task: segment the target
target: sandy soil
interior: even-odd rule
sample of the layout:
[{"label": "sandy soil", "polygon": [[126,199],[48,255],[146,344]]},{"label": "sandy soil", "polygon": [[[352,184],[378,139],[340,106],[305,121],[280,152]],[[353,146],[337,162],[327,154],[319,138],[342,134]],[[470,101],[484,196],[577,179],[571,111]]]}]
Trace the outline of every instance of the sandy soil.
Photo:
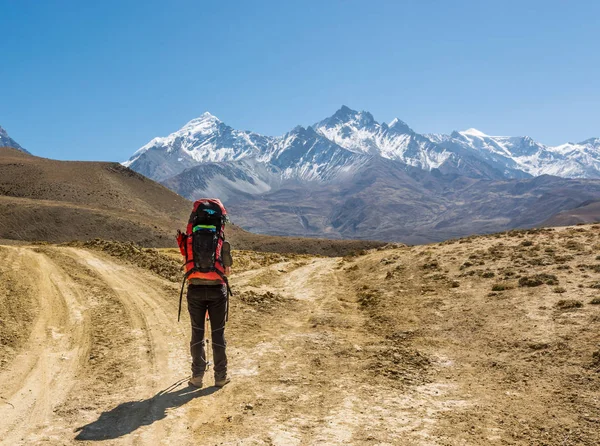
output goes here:
[{"label": "sandy soil", "polygon": [[96,252],[66,247],[3,247],[12,269],[32,277],[27,294],[38,317],[22,327],[30,336],[1,371],[0,437],[7,444],[66,444],[102,440],[110,444],[196,444],[201,439],[212,444],[329,444],[367,441],[376,429],[391,445],[402,431],[393,423],[398,402],[389,395],[390,387],[373,379],[362,363],[362,346],[373,341],[365,331],[363,317],[356,304],[353,291],[341,285],[335,257],[279,263],[237,275],[234,286],[239,297],[233,301],[228,336],[232,383],[220,391],[213,387],[197,390],[187,387],[189,319],[176,324],[177,286],[147,271]]},{"label": "sandy soil", "polygon": [[[222,389],[211,387],[210,374],[204,390],[187,387],[189,320],[186,315],[176,324],[178,285],[154,273],[99,251],[77,247],[1,246],[0,355],[0,436],[5,444],[158,444],[301,445],[324,444],[390,445],[480,445],[495,444],[594,445],[600,443],[600,347],[597,334],[600,327],[600,273],[600,227],[583,228],[471,238],[437,245],[376,250],[361,256],[338,258],[269,256],[254,255],[233,278],[234,292],[227,333],[232,383]],[[532,287],[538,274],[544,282]]]}]

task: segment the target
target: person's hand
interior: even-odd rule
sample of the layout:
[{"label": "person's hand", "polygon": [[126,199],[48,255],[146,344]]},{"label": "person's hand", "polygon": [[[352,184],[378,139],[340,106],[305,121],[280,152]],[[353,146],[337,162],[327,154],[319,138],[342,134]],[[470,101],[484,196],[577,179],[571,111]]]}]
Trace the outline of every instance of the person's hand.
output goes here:
[{"label": "person's hand", "polygon": [[231,271],[231,267],[227,266],[225,268],[225,275],[228,276],[230,275]]}]

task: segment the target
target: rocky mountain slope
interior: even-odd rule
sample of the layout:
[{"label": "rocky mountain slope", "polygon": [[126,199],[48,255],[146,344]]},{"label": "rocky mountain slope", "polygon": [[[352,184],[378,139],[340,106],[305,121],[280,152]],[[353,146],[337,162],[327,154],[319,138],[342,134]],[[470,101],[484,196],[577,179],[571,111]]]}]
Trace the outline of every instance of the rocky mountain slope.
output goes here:
[{"label": "rocky mountain slope", "polygon": [[30,153],[26,150],[21,146],[13,139],[9,136],[6,130],[0,126],[0,147],[7,147],[16,149],[26,153]]}]

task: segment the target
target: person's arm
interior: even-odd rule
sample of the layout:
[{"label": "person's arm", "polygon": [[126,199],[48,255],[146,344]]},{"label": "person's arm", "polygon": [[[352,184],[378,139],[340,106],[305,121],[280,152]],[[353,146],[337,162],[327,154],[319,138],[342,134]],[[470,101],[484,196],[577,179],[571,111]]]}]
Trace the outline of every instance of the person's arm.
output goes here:
[{"label": "person's arm", "polygon": [[231,274],[231,268],[233,264],[233,259],[231,253],[231,247],[229,242],[227,241],[223,241],[222,254],[223,264],[225,271],[225,275],[228,276]]},{"label": "person's arm", "polygon": [[180,250],[181,255],[185,257],[185,240],[186,238],[183,233],[179,230],[177,232],[177,240],[178,246]]}]

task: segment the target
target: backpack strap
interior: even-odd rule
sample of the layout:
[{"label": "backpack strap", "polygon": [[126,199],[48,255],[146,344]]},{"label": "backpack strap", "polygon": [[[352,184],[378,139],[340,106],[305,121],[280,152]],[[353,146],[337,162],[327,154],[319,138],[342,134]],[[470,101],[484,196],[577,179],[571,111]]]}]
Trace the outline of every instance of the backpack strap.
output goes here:
[{"label": "backpack strap", "polygon": [[195,269],[191,269],[191,270],[185,273],[184,276],[180,292],[179,306],[178,313],[178,322],[180,321],[180,317],[182,306],[182,302],[183,292],[185,285],[187,279],[191,273],[195,272]]},{"label": "backpack strap", "polygon": [[215,268],[215,272],[221,277],[225,284],[227,289],[226,298],[226,310],[225,321],[228,322],[229,308],[229,297],[234,295],[230,287],[229,282],[227,276],[220,271],[216,269]]}]

